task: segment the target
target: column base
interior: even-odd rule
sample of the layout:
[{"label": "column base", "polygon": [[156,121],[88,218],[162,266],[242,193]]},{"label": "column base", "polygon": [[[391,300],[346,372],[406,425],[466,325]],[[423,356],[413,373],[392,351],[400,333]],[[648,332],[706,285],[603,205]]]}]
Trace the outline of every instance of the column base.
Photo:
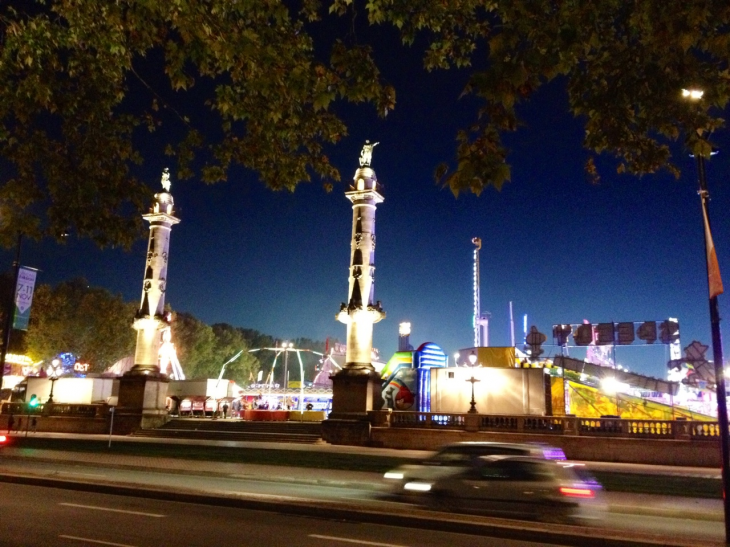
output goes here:
[{"label": "column base", "polygon": [[131,370],[120,378],[119,387],[118,405],[115,410],[115,432],[128,433],[137,429],[148,429],[158,427],[167,422],[169,418],[166,403],[169,380],[166,376],[156,372],[145,373],[143,368],[142,372]]},{"label": "column base", "polygon": [[367,413],[372,410],[379,410],[383,407],[382,390],[382,381],[380,376],[374,369],[370,363],[347,363],[343,369],[331,377],[333,384],[333,404],[330,418],[336,419],[341,417],[346,419],[353,418],[352,414],[357,415],[357,420],[361,417],[367,418]]}]

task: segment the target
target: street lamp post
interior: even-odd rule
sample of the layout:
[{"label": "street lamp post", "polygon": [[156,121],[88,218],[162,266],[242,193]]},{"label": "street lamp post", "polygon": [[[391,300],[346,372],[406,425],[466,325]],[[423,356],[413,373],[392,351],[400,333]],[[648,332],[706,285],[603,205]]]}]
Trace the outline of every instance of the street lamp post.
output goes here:
[{"label": "street lamp post", "polygon": [[472,374],[472,377],[466,381],[471,383],[471,395],[470,408],[468,412],[470,414],[474,414],[478,413],[476,406],[474,386],[475,383],[480,382],[480,380],[475,378]]},{"label": "street lamp post", "polygon": [[6,357],[11,336],[14,312],[17,286],[20,266],[20,261],[22,241],[22,233],[18,232],[15,258],[12,265],[13,269],[13,278],[12,295],[8,300],[4,318],[2,338],[2,347],[0,350],[0,391],[2,388]]},{"label": "street lamp post", "polygon": [[[730,541],[730,470],[728,466],[730,462],[730,437],[729,433],[725,375],[724,373],[722,344],[720,326],[720,319],[717,295],[712,295],[709,300],[713,354],[716,384],[718,423],[720,432],[722,463],[721,470],[722,476],[725,529],[726,541]],[[707,240],[711,236],[709,214],[709,194],[706,183],[704,158],[700,155],[696,154],[699,188],[702,205],[708,228],[705,232],[705,245],[707,249],[711,243]],[[708,275],[708,285],[710,280],[711,256],[706,256]]]},{"label": "street lamp post", "polygon": [[60,362],[57,358],[52,361],[51,371],[50,373],[51,389],[49,397],[47,404],[54,404],[53,396],[55,383],[58,379],[59,375],[59,370]]},{"label": "street lamp post", "polygon": [[291,342],[284,342],[283,346],[285,349],[285,353],[284,376],[284,404],[287,404],[288,376],[288,355],[290,348],[293,348],[294,344]]},{"label": "street lamp post", "polygon": [[[709,307],[716,386],[718,421],[722,460],[721,469],[723,496],[725,533],[726,542],[730,542],[730,470],[728,466],[730,462],[730,435],[728,429],[728,420],[726,388],[720,327],[720,319],[717,296],[723,292],[711,236],[709,209],[709,193],[707,189],[705,173],[705,162],[702,154],[695,154],[696,159],[699,190],[703,214],[705,241],[705,250],[709,296]],[[690,100],[700,100],[704,94],[700,89],[682,90],[682,96]],[[716,285],[711,277],[717,273]]]}]

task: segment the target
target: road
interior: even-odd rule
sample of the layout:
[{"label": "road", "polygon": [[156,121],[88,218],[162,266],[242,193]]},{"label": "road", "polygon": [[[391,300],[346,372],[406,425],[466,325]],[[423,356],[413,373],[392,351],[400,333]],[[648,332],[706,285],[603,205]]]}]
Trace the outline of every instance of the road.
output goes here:
[{"label": "road", "polygon": [[[314,504],[318,501],[340,502],[368,509],[378,509],[396,513],[409,511],[408,503],[385,500],[377,485],[354,481],[333,481],[321,485],[315,480],[306,481],[263,476],[259,478],[247,476],[173,472],[157,470],[131,469],[108,467],[81,462],[77,463],[39,461],[23,458],[4,458],[0,467],[0,473],[24,474],[90,482],[109,482],[182,491],[232,495],[249,499],[296,501],[311,500]],[[609,513],[598,526],[616,531],[625,531],[628,537],[633,531],[665,535],[669,537],[683,537],[708,540],[721,540],[723,536],[723,522],[697,519],[702,518],[702,514],[689,514],[690,518],[671,518],[648,515],[630,514],[625,511],[621,514]],[[41,498],[26,497],[28,505],[44,507],[45,503],[38,503]],[[3,515],[18,515],[17,510],[11,507]],[[406,545],[415,544],[398,540],[390,543]],[[699,513],[703,507],[698,505],[696,510],[690,509],[689,513]],[[151,506],[159,509],[161,502],[150,502]],[[406,531],[403,537],[412,538],[413,531]],[[68,492],[69,497],[86,495]],[[287,545],[304,545],[298,540]],[[220,513],[220,509],[209,509],[214,514]],[[240,510],[225,509],[237,515]],[[285,476],[287,468],[278,469]],[[7,503],[9,498],[3,495],[3,503]],[[147,504],[142,499],[133,503]],[[61,522],[67,517],[60,514]],[[51,519],[57,523],[57,516]],[[427,543],[414,543],[421,546]],[[3,493],[7,485],[3,484]]]},{"label": "road", "polygon": [[[189,547],[219,545],[243,545],[273,547],[354,547],[358,546],[381,547],[473,547],[476,538],[468,535],[329,520],[323,514],[321,519],[289,516],[275,513],[183,503],[163,502],[138,498],[81,492],[33,486],[3,484],[0,505],[3,523],[1,544],[11,547],[30,545],[64,547],[104,546],[121,547],[159,547],[163,545],[179,545]],[[479,546],[530,547],[539,544],[501,539],[479,538]]]}]

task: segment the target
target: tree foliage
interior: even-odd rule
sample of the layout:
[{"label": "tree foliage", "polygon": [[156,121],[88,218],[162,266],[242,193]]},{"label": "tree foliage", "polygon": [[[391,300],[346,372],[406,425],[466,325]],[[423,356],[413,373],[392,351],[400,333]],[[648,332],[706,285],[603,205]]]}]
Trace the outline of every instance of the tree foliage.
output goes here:
[{"label": "tree foliage", "polygon": [[[692,2],[668,2],[657,0],[599,0],[587,3],[580,0],[516,0],[508,2],[468,0],[412,2],[408,0],[371,0],[365,5],[371,24],[392,24],[399,28],[404,43],[412,43],[418,35],[427,41],[423,65],[429,70],[477,65],[484,68],[474,69],[463,93],[476,95],[482,102],[474,124],[457,134],[457,168],[450,172],[445,163],[438,167],[436,176],[456,194],[463,191],[478,193],[490,185],[499,188],[511,177],[502,135],[519,127],[517,108],[546,83],[561,77],[566,83],[571,111],[585,123],[584,147],[596,154],[609,153],[618,160],[618,171],[644,174],[666,169],[678,176],[678,168],[672,164],[668,143],[681,137],[695,154],[710,156],[710,134],[724,123],[722,119],[712,114],[710,107],[726,108],[730,94],[730,4],[722,0],[704,0]],[[680,90],[694,87],[706,91],[701,105],[683,102]],[[334,8],[343,13],[352,8],[352,0],[334,0]],[[592,155],[586,165],[590,175],[597,176]]]},{"label": "tree foliage", "polygon": [[[120,295],[115,295],[102,288],[90,287],[85,279],[79,278],[52,286],[41,284],[35,290],[28,332],[13,331],[10,349],[14,352],[25,352],[35,361],[42,360],[49,361],[59,354],[69,352],[91,365],[89,372],[102,373],[120,359],[134,354],[136,338],[132,325],[137,303],[124,301]],[[276,339],[255,330],[236,327],[223,323],[208,325],[191,314],[184,312],[173,312],[172,327],[172,340],[175,345],[178,359],[188,378],[218,378],[223,365],[243,350],[240,356],[226,365],[224,378],[233,380],[242,385],[248,385],[261,369],[270,367],[269,361],[262,365],[257,355],[249,353],[249,349],[276,346]],[[324,343],[304,338],[294,340],[295,347],[323,352]],[[0,297],[12,294],[12,278],[3,274],[0,278]],[[308,359],[305,363],[305,377],[310,379],[313,374],[314,360]]]},{"label": "tree foliage", "polygon": [[242,350],[244,351],[238,358],[226,365],[224,378],[231,379],[242,385],[248,385],[250,377],[259,369],[258,360],[248,353],[249,346],[239,329],[227,324],[208,325],[198,319],[191,314],[177,311],[173,314],[172,329],[172,339],[176,346],[178,359],[182,366],[187,378],[218,378],[224,364]]},{"label": "tree foliage", "polygon": [[60,353],[69,352],[91,365],[90,372],[102,372],[122,358],[134,352],[135,334],[131,327],[136,305],[124,301],[120,295],[115,295],[102,288],[90,287],[85,279],[74,279],[53,287],[44,284],[37,287],[34,296],[29,327],[25,339],[28,354],[35,360],[44,360],[48,361]]},{"label": "tree foliage", "polygon": [[[70,227],[101,245],[130,244],[140,231],[138,212],[148,205],[149,189],[132,174],[141,160],[139,131],[157,131],[163,124],[170,127],[168,152],[178,157],[178,177],[190,177],[196,154],[203,154],[202,178],[209,183],[224,179],[231,164],[254,169],[271,189],[291,189],[317,175],[328,183],[340,179],[324,149],[348,133],[334,106],[338,101],[370,102],[382,116],[395,106],[395,90],[383,82],[369,45],[356,42],[349,21],[368,20],[370,24],[389,25],[399,31],[405,45],[425,43],[424,68],[430,70],[463,67],[472,72],[464,92],[481,100],[474,123],[457,133],[455,169],[442,163],[435,176],[454,192],[481,192],[490,185],[499,188],[511,175],[502,135],[519,128],[518,108],[543,85],[560,77],[566,84],[571,111],[585,123],[585,147],[596,154],[607,153],[617,158],[619,170],[640,174],[666,169],[677,174],[667,143],[682,137],[694,153],[709,155],[711,133],[723,123],[710,107],[725,109],[730,91],[730,5],[724,0],[673,2],[654,0],[514,0],[509,2],[477,0],[369,0],[365,3],[343,0],[255,1],[205,0],[85,2],[81,0],[11,0],[0,5],[0,154],[9,169],[0,182],[0,242],[7,244],[18,230],[34,235],[63,233]],[[706,94],[702,104],[689,105],[679,100],[681,88],[701,86]],[[324,31],[319,22],[340,17]],[[592,155],[586,169],[595,175]]]},{"label": "tree foliage", "polygon": [[[169,149],[179,160],[178,177],[191,176],[190,164],[196,151],[203,148],[209,153],[201,175],[206,182],[223,180],[230,164],[239,164],[257,171],[264,182],[273,189],[291,188],[315,174],[335,181],[339,176],[323,152],[323,145],[336,142],[347,132],[344,123],[328,107],[335,99],[372,102],[382,114],[394,106],[393,89],[382,85],[368,46],[346,46],[340,41],[332,42],[326,62],[315,59],[313,41],[304,29],[305,23],[317,17],[315,2],[305,0],[298,10],[291,10],[278,0],[239,2],[220,0],[155,2],[136,0],[97,3],[74,0],[22,1],[0,5],[0,150],[15,172],[3,182],[0,199],[7,209],[1,217],[12,227],[6,239],[19,229],[32,234],[60,234],[70,226],[101,244],[130,244],[139,232],[139,216],[130,213],[145,208],[150,194],[145,185],[131,174],[130,167],[144,159],[133,138],[137,129],[156,130],[163,122],[175,124],[184,136]],[[210,116],[200,115],[201,108],[211,112],[218,139],[200,131]],[[46,225],[40,224],[33,206],[47,204]],[[132,87],[148,91],[130,97]],[[154,77],[157,67],[165,79]],[[152,59],[160,57],[159,67]]]}]

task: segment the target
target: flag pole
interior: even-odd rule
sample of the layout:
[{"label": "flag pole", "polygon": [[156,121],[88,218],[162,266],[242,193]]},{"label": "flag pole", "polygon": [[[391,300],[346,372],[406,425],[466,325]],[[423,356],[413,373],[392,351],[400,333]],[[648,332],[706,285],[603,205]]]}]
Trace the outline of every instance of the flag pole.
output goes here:
[{"label": "flag pole", "polygon": [[703,210],[709,297],[709,305],[716,386],[718,421],[722,460],[721,465],[725,534],[726,543],[730,542],[730,471],[728,467],[730,460],[730,452],[726,390],[722,344],[720,328],[720,318],[717,298],[723,291],[717,259],[711,235],[709,216],[709,194],[706,183],[704,158],[700,154],[696,154],[700,198]]}]

